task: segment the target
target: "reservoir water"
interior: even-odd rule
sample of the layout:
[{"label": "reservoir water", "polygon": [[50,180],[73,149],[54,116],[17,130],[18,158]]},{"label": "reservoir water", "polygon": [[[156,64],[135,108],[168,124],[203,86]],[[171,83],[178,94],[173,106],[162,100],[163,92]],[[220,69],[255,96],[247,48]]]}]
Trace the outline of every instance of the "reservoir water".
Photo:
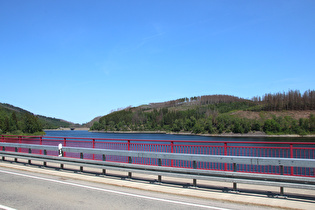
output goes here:
[{"label": "reservoir water", "polygon": [[94,138],[119,139],[132,139],[155,140],[170,140],[170,141],[174,140],[195,141],[238,141],[259,142],[315,142],[315,137],[218,137],[208,136],[186,135],[159,134],[137,133],[114,133],[94,132],[74,130],[72,131],[56,131],[48,130],[44,132],[46,132],[46,136],[59,137],[65,137],[88,138]]},{"label": "reservoir water", "polygon": [[[71,147],[81,147],[107,149],[160,152],[197,154],[220,155],[243,156],[264,157],[295,158],[315,159],[315,137],[310,137],[306,138],[292,137],[218,137],[207,136],[187,135],[156,134],[140,133],[109,133],[99,132],[75,131],[45,131],[47,135],[42,138],[48,141],[51,139],[58,139],[55,144],[59,143]],[[239,171],[278,174],[280,173],[280,168],[275,166],[271,167],[246,165],[239,165]],[[288,167],[284,167],[284,174],[308,176],[315,176],[315,172],[313,168]],[[222,170],[233,170],[233,165],[229,163],[228,164],[218,163],[208,163],[198,162],[197,168],[203,169]],[[177,161],[164,160],[162,165],[180,167],[192,167],[193,162],[175,160]],[[141,164],[158,165],[157,160],[148,158],[134,158],[133,163]],[[111,161],[128,162],[127,157],[106,156],[106,160]],[[88,155],[87,159],[95,159],[102,160],[102,156],[96,156]],[[78,153],[72,157],[80,157]]]}]

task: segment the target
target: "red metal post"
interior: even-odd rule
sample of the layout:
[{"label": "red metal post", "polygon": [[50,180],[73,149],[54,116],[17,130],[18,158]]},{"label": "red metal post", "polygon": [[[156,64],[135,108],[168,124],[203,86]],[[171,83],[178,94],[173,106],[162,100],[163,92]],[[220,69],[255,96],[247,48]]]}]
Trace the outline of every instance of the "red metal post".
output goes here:
[{"label": "red metal post", "polygon": [[[40,138],[40,145],[42,145],[42,135]],[[40,150],[40,154],[42,154],[42,150]]]},{"label": "red metal post", "polygon": [[[171,153],[174,153],[174,143],[175,142],[171,141]],[[174,164],[173,163],[173,158],[171,161],[171,166],[172,168]]]},{"label": "red metal post", "polygon": [[[64,137],[63,146],[66,146],[66,138],[65,139]],[[66,157],[66,152],[64,152],[63,155],[63,157]]]},{"label": "red metal post", "polygon": [[128,148],[128,152],[130,149],[130,141],[129,139],[127,144]]},{"label": "red metal post", "polygon": [[[290,144],[290,158],[293,158],[293,144]],[[292,165],[291,167],[291,175],[295,174],[294,173],[294,169]]]},{"label": "red metal post", "polygon": [[[227,142],[225,142],[224,145],[224,156],[227,156]],[[227,163],[225,163],[224,165],[224,169],[226,172],[227,168]]]},{"label": "red metal post", "polygon": [[[95,139],[92,140],[92,146],[94,150],[95,148]],[[95,154],[93,154],[93,160],[95,160]]]},{"label": "red metal post", "polygon": [[[127,148],[129,152],[130,150],[130,140],[126,141],[128,142],[127,144]],[[131,163],[132,161],[131,157],[129,155],[128,159],[128,163]],[[131,172],[128,172],[129,176],[130,178],[131,176]]]},{"label": "red metal post", "polygon": [[[18,136],[19,142],[20,145],[22,141],[22,136]],[[21,148],[20,149],[19,147],[18,152],[21,152]]]}]

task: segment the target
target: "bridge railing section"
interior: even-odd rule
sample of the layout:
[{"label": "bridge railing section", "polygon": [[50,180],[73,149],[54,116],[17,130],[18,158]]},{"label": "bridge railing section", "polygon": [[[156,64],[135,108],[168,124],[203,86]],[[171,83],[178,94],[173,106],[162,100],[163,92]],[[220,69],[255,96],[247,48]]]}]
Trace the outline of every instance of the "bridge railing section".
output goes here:
[{"label": "bridge railing section", "polygon": [[[311,159],[315,159],[315,142],[260,142],[238,141],[189,141],[167,140],[121,139],[88,138],[66,137],[32,136],[12,136],[4,135],[0,137],[2,142],[28,144],[57,146],[60,142],[63,146],[89,148],[138,151],[159,152],[195,154],[235,156],[264,157],[295,158]],[[132,159],[132,163],[136,164],[153,165],[159,165],[173,167],[228,171],[236,171],[232,163],[196,162],[181,160],[170,160],[164,159],[160,163],[158,159],[150,158],[137,157]],[[238,164],[237,171],[241,172],[271,174],[280,174],[296,176],[306,176],[315,177],[315,169],[302,167],[284,167],[282,170],[279,166],[257,165]],[[105,158],[108,161],[120,162],[127,163],[131,161],[128,157],[110,155]],[[92,154],[87,154],[84,159],[103,160],[102,155]],[[79,153],[72,153],[68,152],[63,155],[66,157],[81,158]],[[58,152],[48,151],[48,155],[57,156]],[[19,148],[18,152],[28,153],[27,149]],[[32,153],[43,154],[42,150],[34,150]],[[14,147],[10,149],[14,152]]]}]

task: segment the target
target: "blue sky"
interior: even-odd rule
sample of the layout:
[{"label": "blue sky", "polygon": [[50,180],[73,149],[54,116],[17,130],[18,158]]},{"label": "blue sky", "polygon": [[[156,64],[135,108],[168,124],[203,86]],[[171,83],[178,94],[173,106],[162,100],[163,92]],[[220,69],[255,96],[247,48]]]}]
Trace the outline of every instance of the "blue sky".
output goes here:
[{"label": "blue sky", "polygon": [[255,96],[297,89],[303,92],[309,89],[314,89],[315,65],[315,0],[248,0],[244,1],[204,0],[71,0],[0,0],[0,102],[11,104],[41,115],[59,118],[78,123],[85,123],[97,116],[108,114],[111,110],[129,106],[136,106],[153,102],[161,102],[186,97],[216,94],[227,94],[250,99]]}]

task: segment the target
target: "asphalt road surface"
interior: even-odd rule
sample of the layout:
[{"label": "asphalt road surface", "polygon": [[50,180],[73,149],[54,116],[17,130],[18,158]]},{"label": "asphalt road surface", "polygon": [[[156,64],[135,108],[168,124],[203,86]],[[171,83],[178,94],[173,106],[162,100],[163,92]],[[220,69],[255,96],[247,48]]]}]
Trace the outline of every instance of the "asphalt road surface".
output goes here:
[{"label": "asphalt road surface", "polygon": [[271,209],[268,208],[224,202],[215,201],[208,199],[203,199],[165,194],[154,192],[121,187],[66,178],[35,173],[0,167],[0,209],[91,209],[126,209],[130,210],[135,209],[161,209],[165,210],[170,209],[179,210],[210,209],[217,210],[240,209],[244,210],[267,209]]}]

